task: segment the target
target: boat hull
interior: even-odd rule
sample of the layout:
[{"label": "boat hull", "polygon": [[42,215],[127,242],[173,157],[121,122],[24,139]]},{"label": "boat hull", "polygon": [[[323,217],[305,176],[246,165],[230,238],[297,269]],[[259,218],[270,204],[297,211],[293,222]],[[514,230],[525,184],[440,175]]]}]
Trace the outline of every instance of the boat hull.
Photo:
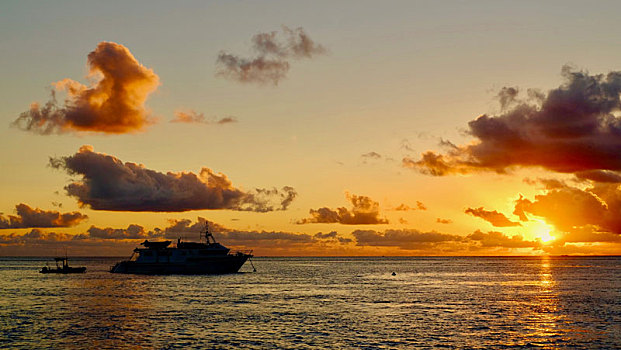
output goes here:
[{"label": "boat hull", "polygon": [[228,255],[202,258],[184,262],[168,262],[146,263],[141,263],[134,261],[122,261],[118,263],[111,268],[110,272],[115,273],[156,275],[177,274],[221,274],[236,273],[248,259],[252,255],[242,254],[236,255]]}]

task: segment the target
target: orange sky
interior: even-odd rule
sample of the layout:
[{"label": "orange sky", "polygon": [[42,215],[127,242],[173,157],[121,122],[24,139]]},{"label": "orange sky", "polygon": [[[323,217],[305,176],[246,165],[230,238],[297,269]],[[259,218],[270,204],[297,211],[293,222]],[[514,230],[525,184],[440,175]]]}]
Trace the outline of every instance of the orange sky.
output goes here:
[{"label": "orange sky", "polygon": [[217,238],[228,247],[254,250],[256,255],[517,255],[621,253],[621,66],[621,52],[615,38],[617,4],[572,4],[549,2],[543,4],[390,2],[316,2],[305,4],[276,1],[268,3],[186,3],[172,10],[169,4],[84,5],[78,10],[69,4],[0,4],[0,28],[6,37],[0,68],[4,80],[0,110],[5,127],[0,129],[3,150],[0,208],[0,256],[55,255],[67,249],[70,255],[127,255],[144,239],[194,238],[206,219],[211,222]]}]

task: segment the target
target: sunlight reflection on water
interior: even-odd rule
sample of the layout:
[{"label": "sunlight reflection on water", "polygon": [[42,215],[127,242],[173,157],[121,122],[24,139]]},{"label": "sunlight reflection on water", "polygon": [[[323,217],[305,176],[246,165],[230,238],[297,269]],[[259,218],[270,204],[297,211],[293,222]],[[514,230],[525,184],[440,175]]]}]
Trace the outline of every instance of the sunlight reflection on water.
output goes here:
[{"label": "sunlight reflection on water", "polygon": [[240,274],[217,276],[141,276],[110,274],[106,271],[114,259],[77,259],[71,264],[88,266],[84,275],[50,276],[36,273],[46,260],[26,259],[4,259],[0,261],[0,300],[1,344],[8,348],[286,348],[426,348],[435,347],[482,348],[535,347],[552,348],[619,348],[621,344],[621,259],[614,257],[585,258],[270,258],[256,259],[257,274],[245,265]]}]

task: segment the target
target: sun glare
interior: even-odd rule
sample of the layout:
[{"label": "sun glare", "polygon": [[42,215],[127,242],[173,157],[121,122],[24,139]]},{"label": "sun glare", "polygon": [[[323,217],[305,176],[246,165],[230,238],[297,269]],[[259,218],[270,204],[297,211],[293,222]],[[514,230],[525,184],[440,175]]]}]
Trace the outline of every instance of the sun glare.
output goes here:
[{"label": "sun glare", "polygon": [[535,219],[530,226],[531,233],[533,234],[534,238],[539,239],[543,243],[548,243],[556,238],[550,233],[555,229],[552,225],[547,224],[545,221],[541,220]]}]

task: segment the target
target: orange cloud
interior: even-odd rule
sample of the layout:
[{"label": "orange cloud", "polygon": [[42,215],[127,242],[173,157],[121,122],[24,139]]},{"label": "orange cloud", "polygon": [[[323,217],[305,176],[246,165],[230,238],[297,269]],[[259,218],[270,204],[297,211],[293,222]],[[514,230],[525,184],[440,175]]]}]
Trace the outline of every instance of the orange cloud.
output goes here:
[{"label": "orange cloud", "polygon": [[416,207],[411,207],[403,203],[396,207],[394,210],[399,211],[421,210],[423,211],[427,210],[427,208],[422,202],[418,201],[416,201]]},{"label": "orange cloud", "polygon": [[[159,84],[159,78],[153,71],[140,64],[125,46],[111,42],[100,42],[95,50],[88,54],[89,79],[100,79],[90,86],[86,86],[69,78],[53,83],[52,99],[43,106],[36,103],[32,104],[29,110],[22,113],[12,124],[24,130],[41,134],[62,133],[76,131],[97,132],[119,134],[139,131],[153,122],[144,104],[149,94],[153,92]],[[56,91],[66,91],[67,97],[63,105],[58,105],[56,98]]]},{"label": "orange cloud", "polygon": [[286,186],[281,189],[256,189],[252,191],[245,191],[235,187],[225,174],[217,173],[205,167],[197,174],[190,172],[172,173],[174,172],[163,173],[148,169],[142,165],[129,162],[125,163],[113,156],[95,152],[92,147],[86,145],[81,147],[77,153],[71,156],[50,159],[50,166],[57,169],[64,169],[68,174],[82,177],[65,187],[67,194],[77,198],[80,204],[90,206],[93,210],[175,212],[206,209],[225,209],[245,211],[266,212],[276,210],[286,210],[297,194],[293,188]]},{"label": "orange cloud", "polygon": [[352,204],[352,210],[342,207],[335,209],[324,207],[317,209],[310,209],[311,218],[307,218],[297,221],[296,224],[321,223],[338,223],[348,225],[384,224],[388,224],[388,220],[379,217],[379,203],[366,196],[351,195],[346,192],[346,197]]},{"label": "orange cloud", "polygon": [[19,228],[33,228],[56,227],[65,227],[74,226],[87,219],[89,217],[78,212],[62,213],[55,211],[46,211],[38,208],[34,209],[24,203],[16,205],[17,216],[10,215],[7,217],[0,216],[0,229]]},{"label": "orange cloud", "polygon": [[605,232],[621,234],[621,191],[616,184],[602,183],[584,189],[568,186],[561,188],[549,190],[542,194],[536,195],[532,201],[522,197],[517,200],[514,213],[524,220],[528,219],[527,214],[543,218],[562,232],[571,233],[582,229],[582,238],[588,232],[595,234],[599,232]]},{"label": "orange cloud", "polygon": [[214,118],[210,119],[206,118],[203,113],[197,113],[191,110],[186,112],[182,111],[175,111],[175,118],[169,122],[174,123],[188,123],[211,124],[217,124],[219,125],[238,122],[234,117],[225,117],[218,119]]}]

